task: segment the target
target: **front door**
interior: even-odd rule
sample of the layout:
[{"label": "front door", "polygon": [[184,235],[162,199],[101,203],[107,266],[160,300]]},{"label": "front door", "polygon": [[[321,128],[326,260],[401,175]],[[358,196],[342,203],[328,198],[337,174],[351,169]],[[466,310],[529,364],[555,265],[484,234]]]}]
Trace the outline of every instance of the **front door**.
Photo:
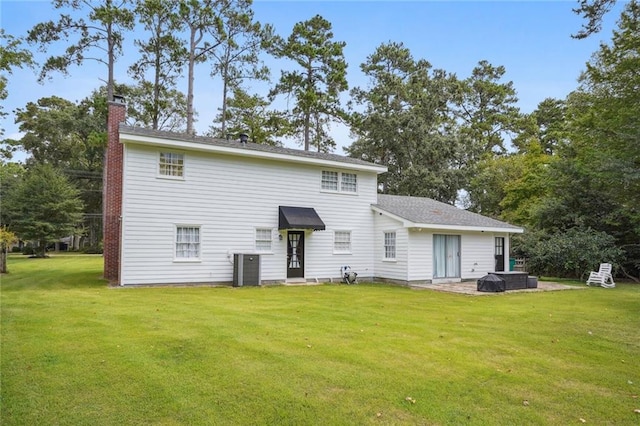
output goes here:
[{"label": "front door", "polygon": [[495,237],[495,272],[504,271],[505,262],[504,251],[504,237]]},{"label": "front door", "polygon": [[304,278],[304,231],[288,231],[287,236],[287,278]]}]

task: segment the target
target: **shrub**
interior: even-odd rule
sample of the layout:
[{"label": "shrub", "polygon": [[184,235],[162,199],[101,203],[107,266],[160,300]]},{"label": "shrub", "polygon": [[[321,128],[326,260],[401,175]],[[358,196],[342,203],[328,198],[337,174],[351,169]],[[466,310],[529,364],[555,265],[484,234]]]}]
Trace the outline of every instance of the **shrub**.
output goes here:
[{"label": "shrub", "polygon": [[85,247],[81,249],[81,252],[85,254],[101,254],[103,253],[103,249],[101,244],[98,246],[93,246]]},{"label": "shrub", "polygon": [[23,255],[34,255],[36,252],[35,248],[32,245],[28,244],[30,245],[25,245],[21,250]]},{"label": "shrub", "polygon": [[622,259],[623,253],[621,249],[615,246],[615,238],[604,232],[596,231],[592,229],[573,228],[561,233],[552,234],[536,233],[514,239],[514,252],[527,258],[529,272],[542,275],[572,278],[584,278],[591,270],[597,270],[600,263],[606,262],[616,265]]}]

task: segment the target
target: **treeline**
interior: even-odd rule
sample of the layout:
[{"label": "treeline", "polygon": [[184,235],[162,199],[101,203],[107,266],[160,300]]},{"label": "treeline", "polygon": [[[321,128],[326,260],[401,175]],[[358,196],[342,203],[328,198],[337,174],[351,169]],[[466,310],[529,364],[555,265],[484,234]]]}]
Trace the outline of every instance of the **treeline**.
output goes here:
[{"label": "treeline", "polygon": [[[337,122],[348,125],[355,141],[346,149],[349,155],[388,166],[389,172],[380,177],[380,190],[385,193],[426,196],[525,227],[528,232],[513,241],[516,254],[527,257],[533,273],[579,277],[606,260],[617,265],[617,274],[636,279],[640,276],[640,88],[640,9],[636,0],[626,3],[610,44],[601,44],[578,81],[578,87],[565,99],[546,99],[529,115],[517,109],[517,91],[505,77],[505,68],[481,60],[466,79],[433,66],[425,59],[416,57],[400,42],[382,43],[359,67],[368,80],[366,87],[348,88],[345,43],[335,39],[330,22],[318,15],[295,25],[287,38],[276,35],[273,26],[255,21],[249,0],[201,0],[117,2],[105,0],[98,2],[56,1],[54,6],[76,9],[74,15],[61,15],[59,20],[38,24],[23,38],[3,33],[2,68],[9,73],[18,66],[35,66],[26,43],[42,47],[67,43],[63,55],[49,57],[39,68],[41,79],[55,71],[68,72],[70,66],[92,60],[97,49],[107,53],[94,58],[105,65],[105,85],[78,103],[50,96],[30,103],[15,111],[15,119],[25,136],[19,141],[3,140],[3,154],[7,160],[18,147],[30,154],[26,166],[47,163],[64,172],[80,189],[86,212],[99,213],[103,147],[105,142],[106,102],[114,92],[126,96],[130,123],[156,129],[194,133],[194,67],[207,66],[222,83],[221,108],[207,133],[218,138],[247,132],[253,142],[279,145],[285,137],[297,140],[304,148],[330,152],[335,146],[329,127]],[[117,85],[114,76],[123,40],[136,27],[145,38],[136,39],[137,61],[127,69],[135,85]],[[277,77],[264,65],[265,54],[282,59],[283,69]],[[253,92],[256,82],[270,84],[268,96]],[[582,36],[594,30],[597,20],[583,11],[590,20]],[[178,78],[187,75],[187,93],[178,90]],[[289,100],[286,111],[274,107],[283,96]],[[5,80],[0,91],[6,98]]]}]

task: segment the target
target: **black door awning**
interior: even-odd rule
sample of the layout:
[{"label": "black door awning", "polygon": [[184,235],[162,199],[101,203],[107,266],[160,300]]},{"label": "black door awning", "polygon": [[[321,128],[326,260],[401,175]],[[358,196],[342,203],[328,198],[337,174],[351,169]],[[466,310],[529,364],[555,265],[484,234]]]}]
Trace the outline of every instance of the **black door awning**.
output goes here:
[{"label": "black door awning", "polygon": [[313,208],[297,207],[283,206],[279,206],[279,229],[302,229],[325,230],[325,225],[324,223]]}]

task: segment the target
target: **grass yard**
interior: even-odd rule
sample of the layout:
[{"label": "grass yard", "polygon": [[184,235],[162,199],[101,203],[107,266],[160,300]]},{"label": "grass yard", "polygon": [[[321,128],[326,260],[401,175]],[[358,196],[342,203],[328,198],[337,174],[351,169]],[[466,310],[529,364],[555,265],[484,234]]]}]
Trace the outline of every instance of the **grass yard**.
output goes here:
[{"label": "grass yard", "polygon": [[597,424],[639,425],[640,401],[640,285],[622,284],[614,289],[588,288],[578,291],[499,294],[481,297],[372,284],[250,288],[154,288],[112,289],[101,280],[102,257],[56,255],[49,259],[30,259],[18,255],[9,258],[10,274],[1,278],[1,420],[2,425],[112,425],[123,424],[202,425],[274,424],[281,425],[426,424],[430,425]]}]

